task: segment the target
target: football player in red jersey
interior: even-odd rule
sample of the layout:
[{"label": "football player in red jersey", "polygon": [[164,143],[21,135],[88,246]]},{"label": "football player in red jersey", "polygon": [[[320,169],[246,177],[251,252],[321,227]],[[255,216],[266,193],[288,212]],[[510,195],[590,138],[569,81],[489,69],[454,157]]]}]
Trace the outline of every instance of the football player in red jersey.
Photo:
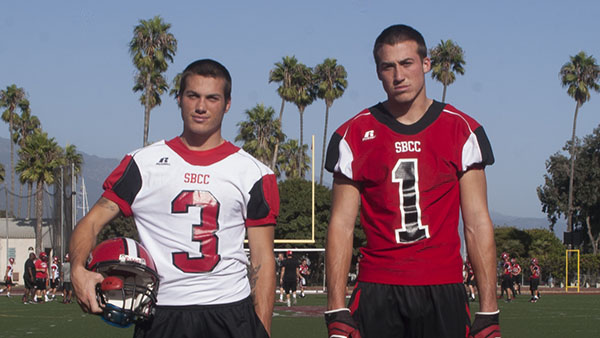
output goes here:
[{"label": "football player in red jersey", "polygon": [[534,257],[531,261],[530,268],[530,287],[531,297],[530,302],[534,303],[538,301],[540,296],[539,290],[538,290],[541,273],[541,270],[538,264],[538,260]]},{"label": "football player in red jersey", "polygon": [[512,271],[512,265],[510,260],[510,256],[504,251],[501,256],[502,260],[502,274],[501,289],[501,293],[498,299],[502,298],[506,291],[506,302],[511,302],[514,297],[515,293],[513,284]]},{"label": "football player in red jersey", "polygon": [[512,270],[513,286],[515,293],[515,297],[518,293],[519,296],[521,293],[520,289],[521,285],[521,275],[522,269],[515,258],[512,258],[511,260]]},{"label": "football player in red jersey", "polygon": [[[376,40],[373,52],[378,77],[387,95],[387,100],[362,111],[337,129],[329,143],[326,166],[334,175],[332,208],[327,237],[327,269],[328,309],[325,315],[330,337],[496,337],[500,336],[496,296],[495,246],[492,223],[489,216],[484,167],[494,162],[491,147],[483,129],[475,120],[450,105],[432,100],[426,96],[425,75],[432,68],[423,36],[412,28],[404,25],[394,25],[384,30]],[[467,297],[462,281],[462,262],[458,232],[459,210],[462,210],[467,251],[472,263],[479,290],[480,310],[471,326]],[[361,249],[362,257],[358,281],[347,309],[344,294],[352,253],[354,225],[360,207],[361,224],[367,237],[367,245]]]},{"label": "football player in red jersey", "polygon": [[34,300],[38,302],[48,301],[49,300],[45,292],[47,285],[47,279],[49,275],[48,268],[48,256],[45,252],[41,252],[38,259],[34,262],[35,266],[35,284],[36,288]]},{"label": "football player in red jersey", "polygon": [[[133,216],[142,245],[153,255],[160,280],[154,319],[136,324],[135,337],[266,337],[270,334],[275,286],[275,263],[273,256],[274,227],[279,210],[279,198],[275,174],[270,169],[244,151],[223,138],[221,132],[222,121],[231,104],[231,77],[226,67],[213,60],[205,59],[192,62],[182,74],[177,100],[183,122],[183,133],[168,141],[163,140],[128,154],[106,180],[102,197],[78,224],[71,238],[70,245],[72,281],[78,303],[84,311],[98,314],[102,312],[97,300],[95,288],[103,279],[102,275],[85,269],[85,263],[103,226],[118,215]],[[244,251],[244,240],[247,234],[250,252],[249,261]]]}]

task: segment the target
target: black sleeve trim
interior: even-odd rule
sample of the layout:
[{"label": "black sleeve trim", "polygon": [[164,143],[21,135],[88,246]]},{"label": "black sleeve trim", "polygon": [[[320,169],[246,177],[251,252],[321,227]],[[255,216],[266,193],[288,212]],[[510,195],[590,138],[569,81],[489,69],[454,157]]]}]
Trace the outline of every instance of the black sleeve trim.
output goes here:
[{"label": "black sleeve trim", "polygon": [[118,196],[126,202],[131,206],[134,201],[137,194],[140,190],[142,185],[142,181],[139,169],[134,159],[132,159],[128,164],[123,174],[114,185],[112,189],[115,193]]},{"label": "black sleeve trim", "polygon": [[495,161],[493,153],[490,142],[482,126],[479,126],[474,132],[477,138],[481,152],[482,156],[482,165],[492,165]]},{"label": "black sleeve trim", "polygon": [[330,172],[334,172],[335,166],[339,159],[339,144],[343,137],[337,133],[334,133],[331,138],[327,150],[325,168]]},{"label": "black sleeve trim", "polygon": [[263,178],[255,183],[250,192],[250,199],[248,204],[247,219],[261,219],[269,216],[270,208],[266,200],[263,188]]}]

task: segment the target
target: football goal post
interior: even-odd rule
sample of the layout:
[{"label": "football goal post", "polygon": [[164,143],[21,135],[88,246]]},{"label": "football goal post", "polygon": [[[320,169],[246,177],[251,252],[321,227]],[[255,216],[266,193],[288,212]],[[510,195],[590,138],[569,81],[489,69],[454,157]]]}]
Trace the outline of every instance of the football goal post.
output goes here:
[{"label": "football goal post", "polygon": [[[566,266],[565,271],[565,291],[567,291],[568,293],[569,288],[576,288],[578,293],[580,290],[580,250],[576,249],[567,249],[566,252],[566,257],[565,262]],[[570,286],[569,277],[569,263],[570,253],[576,253],[577,261],[576,259],[577,265],[576,263],[577,267],[576,282],[574,286]]]}]

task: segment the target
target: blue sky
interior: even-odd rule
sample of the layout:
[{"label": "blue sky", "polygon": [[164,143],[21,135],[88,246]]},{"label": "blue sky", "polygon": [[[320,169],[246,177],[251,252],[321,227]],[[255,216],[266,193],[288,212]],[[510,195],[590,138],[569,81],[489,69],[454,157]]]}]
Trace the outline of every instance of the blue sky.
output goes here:
[{"label": "blue sky", "polygon": [[[140,20],[159,15],[172,26],[171,31],[178,40],[178,51],[166,74],[169,81],[190,62],[202,58],[215,58],[229,68],[233,78],[232,105],[224,123],[224,136],[232,141],[244,111],[261,102],[279,112],[281,102],[276,93],[277,85],[268,83],[268,71],[284,56],[293,55],[309,66],[315,66],[329,56],[347,69],[349,86],[343,97],[335,102],[330,112],[328,139],[334,128],[362,109],[386,98],[376,77],[371,51],[374,39],[387,26],[398,23],[410,24],[423,34],[430,48],[443,39],[453,39],[465,50],[466,72],[448,90],[447,101],[477,119],[485,128],[495,153],[497,163],[487,169],[490,209],[507,215],[544,218],[535,190],[543,181],[546,160],[570,139],[575,103],[561,86],[558,73],[561,66],[581,50],[600,59],[600,47],[597,24],[600,3],[589,0],[568,4],[564,1],[431,1],[427,2],[383,1],[305,1],[297,2],[273,1],[208,2],[204,1],[81,1],[12,1],[3,3],[0,17],[0,89],[14,83],[28,92],[33,114],[39,117],[45,130],[62,145],[75,144],[79,150],[103,157],[118,158],[142,145],[143,108],[139,102],[139,94],[132,92],[134,70],[128,50],[133,28]],[[175,136],[181,132],[181,121],[174,99],[165,95],[162,106],[152,111],[149,139],[154,141]],[[320,164],[325,106],[323,101],[317,101],[305,110],[305,143],[315,133],[318,165]],[[594,94],[579,112],[577,136],[589,134],[600,123],[600,95]],[[284,132],[291,138],[299,138],[299,113],[294,106],[287,104],[284,113]],[[440,100],[443,87],[427,76],[428,96]],[[0,137],[8,137],[8,129],[0,126]]]}]

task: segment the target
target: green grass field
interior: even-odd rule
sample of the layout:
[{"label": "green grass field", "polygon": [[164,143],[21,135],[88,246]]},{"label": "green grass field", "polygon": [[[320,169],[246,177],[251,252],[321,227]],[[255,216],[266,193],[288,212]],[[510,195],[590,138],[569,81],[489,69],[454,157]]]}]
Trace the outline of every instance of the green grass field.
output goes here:
[{"label": "green grass field", "polygon": [[[501,326],[503,337],[513,338],[518,337],[530,338],[535,337],[550,338],[557,337],[600,337],[600,294],[586,295],[573,293],[567,294],[543,294],[539,302],[534,304],[528,303],[528,295],[522,295],[510,304],[500,301],[501,317]],[[97,316],[83,314],[76,304],[65,305],[57,302],[32,305],[25,305],[20,302],[20,296],[7,297],[3,294],[0,298],[0,338],[17,337],[52,337],[67,338],[132,337],[133,328],[121,329],[106,324]],[[297,338],[326,337],[324,321],[320,313],[325,307],[325,295],[309,295],[305,298],[298,300],[297,307],[288,308],[276,303],[272,331],[274,338]],[[477,303],[472,303],[471,312],[477,312]]]}]

